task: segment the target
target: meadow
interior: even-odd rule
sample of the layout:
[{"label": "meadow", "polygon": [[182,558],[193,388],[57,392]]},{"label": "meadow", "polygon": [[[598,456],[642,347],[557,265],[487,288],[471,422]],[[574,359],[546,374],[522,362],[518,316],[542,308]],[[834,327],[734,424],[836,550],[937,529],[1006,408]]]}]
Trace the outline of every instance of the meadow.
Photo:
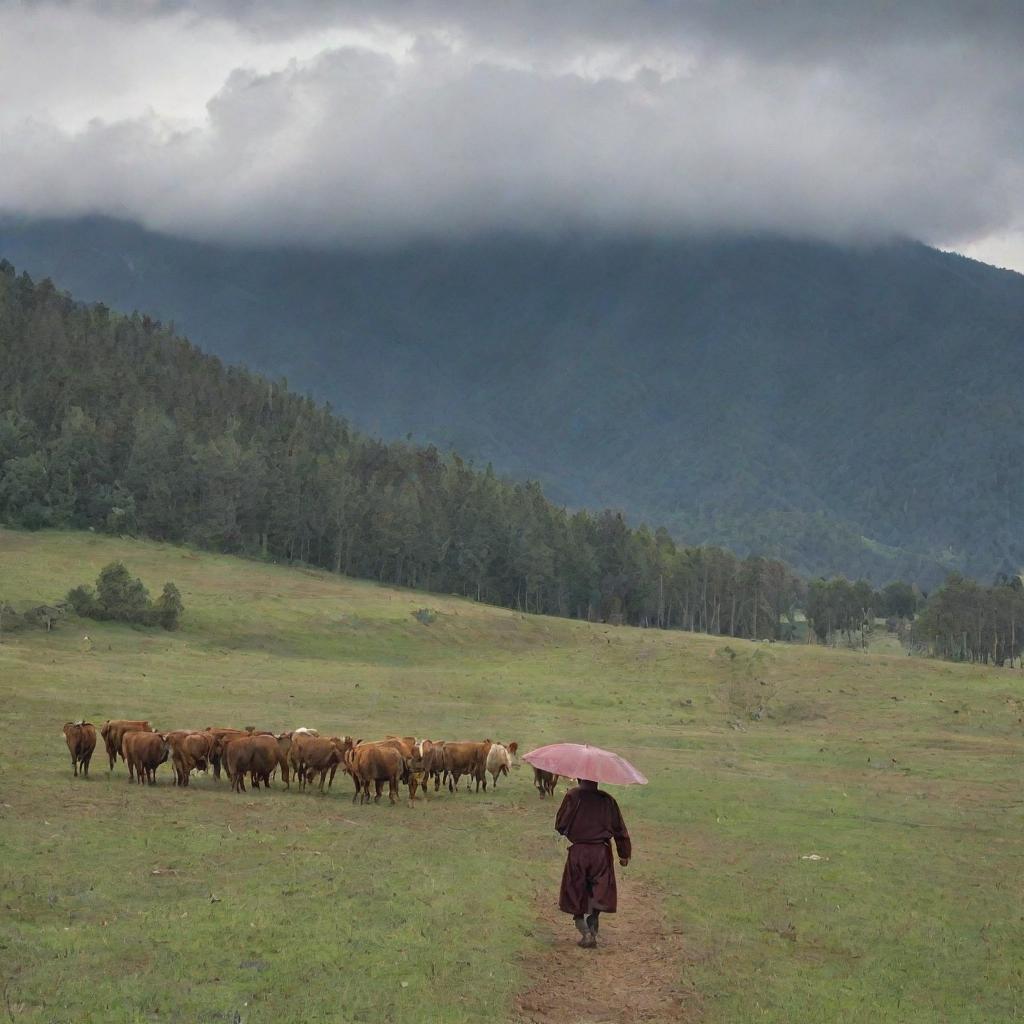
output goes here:
[{"label": "meadow", "polygon": [[[19,609],[56,600],[118,558],[156,594],[167,579],[178,583],[186,609],[178,632],[70,619],[54,628],[4,634],[0,647],[0,1016],[16,1022],[449,1022],[530,1020],[521,995],[578,958],[584,981],[603,961],[573,947],[572,927],[551,912],[565,850],[550,827],[555,805],[538,799],[525,765],[487,794],[444,794],[415,806],[352,806],[350,781],[340,775],[328,796],[275,789],[233,796],[225,783],[200,775],[187,790],[174,789],[165,765],[155,787],[129,787],[122,764],[110,775],[100,747],[87,780],[74,778],[60,728],[66,720],[147,717],[160,728],[235,725],[282,729],[303,725],[370,738],[396,732],[445,739],[517,740],[521,750],[565,738],[618,749],[648,775],[651,785],[615,791],[634,838],[635,855],[622,883],[622,900],[642,894],[654,927],[681,938],[669,957],[652,947],[653,969],[679,991],[679,1004],[655,1017],[626,1000],[619,1015],[593,1016],[582,993],[577,1020],[661,1020],[992,1024],[1024,1018],[1023,677],[1017,672],[910,658],[891,645],[878,652],[763,643],[546,618],[304,570],[96,534],[0,531],[0,598]],[[618,917],[603,926],[612,947],[630,942]]]}]

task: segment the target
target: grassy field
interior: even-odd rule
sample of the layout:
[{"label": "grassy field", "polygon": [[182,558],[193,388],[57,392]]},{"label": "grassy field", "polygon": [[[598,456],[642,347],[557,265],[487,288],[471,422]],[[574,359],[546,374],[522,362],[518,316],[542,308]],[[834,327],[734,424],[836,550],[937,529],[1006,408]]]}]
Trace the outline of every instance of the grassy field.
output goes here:
[{"label": "grassy field", "polygon": [[[707,1022],[998,1022],[1024,1019],[1024,822],[1022,816],[1024,681],[1018,673],[862,652],[764,644],[547,619],[290,568],[93,535],[0,532],[0,597],[20,609],[56,598],[118,557],[156,593],[168,578],[179,584],[187,609],[178,633],[70,620],[50,634],[34,629],[5,636],[0,647],[0,1018],[29,1022],[514,1021],[514,1001],[551,937],[538,925],[536,893],[554,892],[564,853],[551,831],[552,804],[537,800],[525,768],[488,794],[441,796],[426,806],[351,806],[347,779],[325,797],[281,790],[233,795],[210,777],[176,791],[164,766],[156,788],[128,787],[122,765],[110,776],[99,752],[88,781],[74,779],[59,727],[74,718],[148,717],[161,728],[216,725],[311,726],[368,737],[390,733],[519,741],[522,749],[559,739],[583,739],[620,750],[646,772],[652,784],[617,791],[637,849],[629,873],[657,893],[669,926],[686,935],[687,959],[662,965],[700,993],[699,1014]],[[412,616],[422,606],[437,612],[429,625]]]}]

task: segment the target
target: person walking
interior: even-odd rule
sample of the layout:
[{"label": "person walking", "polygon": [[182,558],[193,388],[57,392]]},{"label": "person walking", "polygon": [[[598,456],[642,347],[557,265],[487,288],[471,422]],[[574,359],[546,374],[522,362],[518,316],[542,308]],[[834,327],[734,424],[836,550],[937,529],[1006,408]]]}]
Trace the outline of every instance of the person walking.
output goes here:
[{"label": "person walking", "polygon": [[574,923],[581,936],[577,944],[584,948],[596,948],[600,913],[615,913],[617,908],[617,891],[611,843],[614,841],[620,865],[626,867],[632,855],[631,840],[616,800],[608,793],[599,789],[596,782],[580,778],[577,786],[566,793],[555,819],[555,830],[570,841],[559,894],[559,909],[572,915]]}]

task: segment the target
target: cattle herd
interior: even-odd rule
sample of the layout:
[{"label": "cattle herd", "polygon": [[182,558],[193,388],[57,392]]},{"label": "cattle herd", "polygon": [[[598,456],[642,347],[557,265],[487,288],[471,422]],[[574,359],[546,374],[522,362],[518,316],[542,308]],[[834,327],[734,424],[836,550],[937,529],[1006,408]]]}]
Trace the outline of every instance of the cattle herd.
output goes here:
[{"label": "cattle herd", "polygon": [[[317,781],[320,793],[331,787],[339,766],[354,782],[353,803],[379,802],[386,782],[390,803],[397,803],[400,784],[407,786],[410,805],[419,792],[429,797],[431,781],[435,793],[445,785],[450,792],[458,791],[461,778],[466,777],[467,789],[487,790],[489,774],[493,785],[512,768],[519,744],[484,741],[448,742],[393,736],[377,741],[354,740],[349,736],[321,737],[317,730],[304,727],[280,734],[247,729],[208,727],[201,730],[157,731],[145,720],[108,720],[98,731],[103,740],[112,773],[119,757],[127,765],[129,782],[155,784],[157,768],[170,760],[176,786],[188,787],[192,772],[212,770],[216,779],[226,775],[234,792],[244,792],[247,776],[253,788],[268,787],[278,771],[287,790],[294,778],[300,791]],[[97,729],[91,722],[81,721],[65,724],[63,730],[75,776],[88,776],[89,764],[97,742]],[[534,768],[534,783],[541,798],[552,795],[559,777]]]}]

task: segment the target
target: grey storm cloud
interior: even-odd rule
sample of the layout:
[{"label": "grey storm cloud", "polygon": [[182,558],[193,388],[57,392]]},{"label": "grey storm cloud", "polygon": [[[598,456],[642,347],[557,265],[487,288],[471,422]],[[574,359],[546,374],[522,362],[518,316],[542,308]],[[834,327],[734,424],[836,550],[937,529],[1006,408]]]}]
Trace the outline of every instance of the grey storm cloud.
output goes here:
[{"label": "grey storm cloud", "polygon": [[488,231],[773,231],[845,240],[904,234],[947,245],[1021,227],[1024,221],[1024,17],[1016,4],[782,2],[660,2],[524,3],[437,2],[188,4],[165,2],[0,4],[0,159],[0,211],[28,216],[108,213],[194,237],[313,243]]}]

